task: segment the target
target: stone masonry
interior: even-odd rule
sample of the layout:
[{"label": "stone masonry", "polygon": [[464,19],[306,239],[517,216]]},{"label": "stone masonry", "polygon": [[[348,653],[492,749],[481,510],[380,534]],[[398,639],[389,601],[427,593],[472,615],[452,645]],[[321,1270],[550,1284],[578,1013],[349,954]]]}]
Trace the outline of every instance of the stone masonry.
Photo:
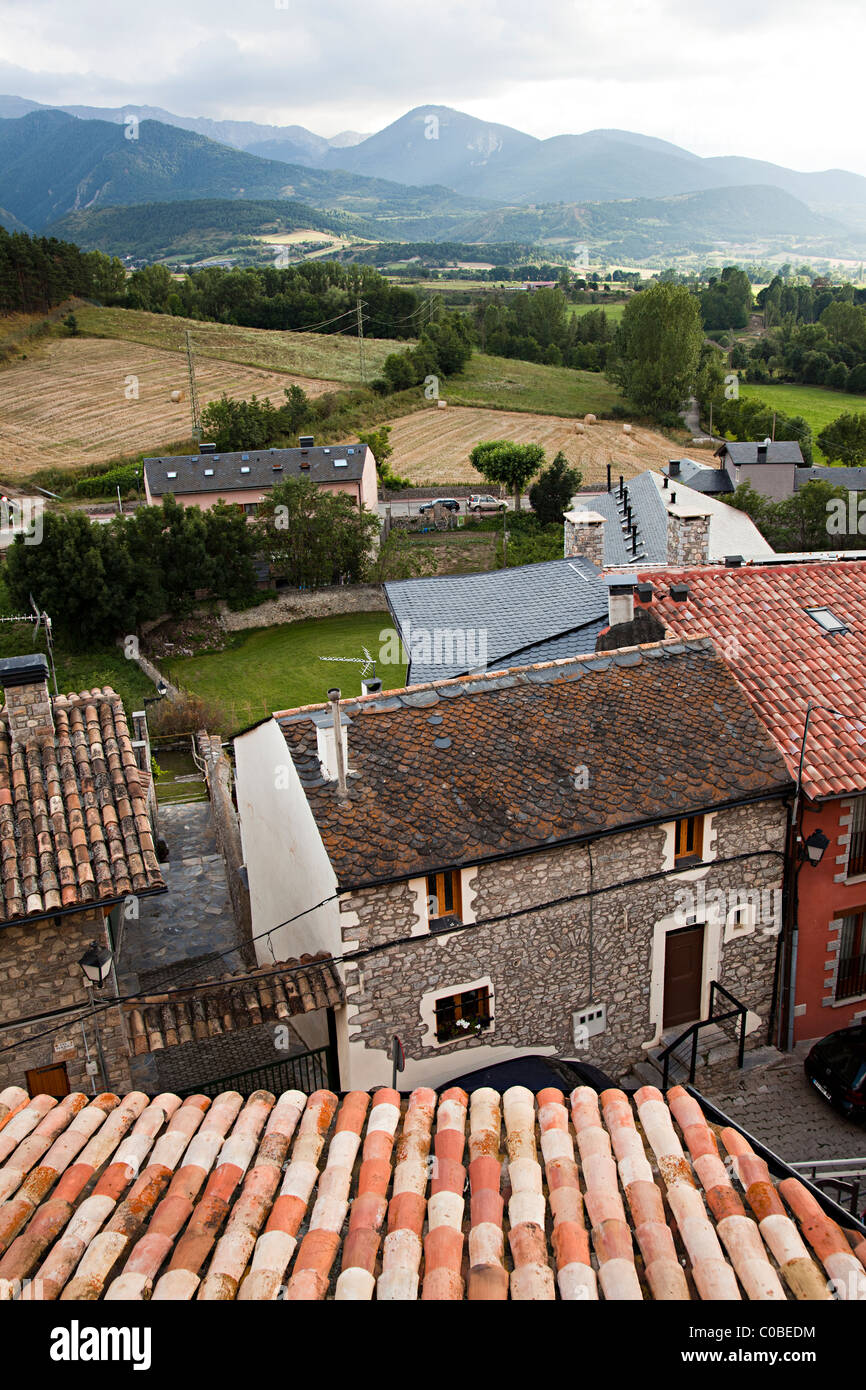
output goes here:
[{"label": "stone masonry", "polygon": [[705,513],[697,513],[689,509],[674,506],[668,506],[667,562],[674,566],[705,565],[708,560],[710,516]]},{"label": "stone masonry", "polygon": [[[86,1054],[82,1032],[82,1019],[92,1060],[96,1058],[96,1040],[79,959],[93,943],[107,944],[105,921],[101,907],[42,921],[6,926],[0,932],[0,1089],[8,1084],[26,1087],[26,1071],[65,1062],[71,1089],[89,1092],[93,1088],[85,1070]],[[123,1092],[131,1087],[127,1048],[118,1008],[101,1013],[98,1021],[112,1089]],[[66,1007],[76,1007],[82,1011],[57,1020],[50,1019],[17,1028],[3,1028],[12,1020],[41,1014]],[[110,980],[101,992],[95,991],[97,1002],[104,1004],[113,992]],[[103,1089],[98,1076],[97,1089]]]},{"label": "stone masonry", "polygon": [[[498,920],[446,934],[422,934],[405,941],[418,928],[413,887],[405,882],[357,891],[341,899],[341,911],[351,914],[342,939],[361,948],[403,940],[392,949],[370,955],[358,966],[347,964],[349,1007],[349,1042],[387,1051],[393,1033],[401,1037],[407,1058],[428,1058],[491,1045],[526,1049],[553,1048],[562,1056],[578,1056],[618,1077],[644,1055],[643,1045],[651,1041],[650,985],[655,924],[677,911],[683,876],[664,872],[665,829],[658,825],[621,833],[584,845],[558,848],[480,866],[474,878],[476,918]],[[780,800],[717,812],[712,847],[717,857],[702,880],[706,894],[717,888],[730,895],[751,890],[781,890],[785,808]],[[429,1043],[419,1008],[423,994],[485,977],[492,979],[494,1027],[481,1035],[438,1046]],[[771,997],[776,931],[759,928],[722,946],[717,979],[766,1024]],[[572,1013],[591,1002],[607,1005],[607,1028],[581,1049],[575,1049]],[[527,906],[571,897],[572,901],[525,912]],[[454,1062],[455,1071],[482,1064],[463,1058]],[[750,1045],[764,1042],[765,1028],[753,1030]]]},{"label": "stone masonry", "polygon": [[605,518],[598,513],[587,510],[565,513],[564,550],[564,557],[582,556],[599,568],[604,567],[604,532]]}]

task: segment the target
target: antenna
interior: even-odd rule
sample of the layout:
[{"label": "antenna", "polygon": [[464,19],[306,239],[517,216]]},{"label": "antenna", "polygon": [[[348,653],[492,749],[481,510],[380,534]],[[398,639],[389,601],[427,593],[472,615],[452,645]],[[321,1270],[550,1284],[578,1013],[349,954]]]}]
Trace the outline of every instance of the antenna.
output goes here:
[{"label": "antenna", "polygon": [[201,439],[201,429],[195,375],[195,363],[191,332],[186,330],[186,349],[188,372],[191,421],[192,427],[191,433],[193,439],[197,441]]},{"label": "antenna", "polygon": [[375,674],[375,660],[366,647],[362,647],[365,656],[361,658],[345,657],[336,657],[320,656],[319,659],[326,662],[337,662],[353,664],[359,664],[362,666],[361,677],[363,678],[371,674]]}]

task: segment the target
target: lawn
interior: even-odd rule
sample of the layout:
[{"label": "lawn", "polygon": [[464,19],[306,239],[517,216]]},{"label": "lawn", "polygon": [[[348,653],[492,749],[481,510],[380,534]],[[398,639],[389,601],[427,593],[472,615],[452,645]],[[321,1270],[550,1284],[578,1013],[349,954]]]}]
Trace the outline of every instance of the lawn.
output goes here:
[{"label": "lawn", "polygon": [[571,315],[575,317],[579,317],[598,309],[603,309],[609,321],[618,324],[621,320],[628,300],[611,303],[597,303],[569,304],[568,308]]},{"label": "lawn", "polygon": [[408,538],[412,549],[427,555],[435,567],[430,572],[439,575],[463,575],[496,569],[497,534],[458,529],[451,532],[410,534]]},{"label": "lawn", "polygon": [[582,417],[587,412],[598,413],[624,403],[619,391],[603,374],[569,369],[492,356],[475,352],[461,375],[448,379],[442,393],[450,404],[489,407],[553,415]]},{"label": "lawn", "polygon": [[401,687],[405,681],[405,666],[380,663],[377,659],[383,643],[379,633],[392,630],[392,621],[386,610],[309,620],[232,634],[224,650],[181,659],[161,668],[168,677],[207,700],[221,706],[227,719],[223,733],[230,733],[275,711],[326,701],[328,688],[338,685],[346,697],[359,694],[362,666],[344,661],[326,661],[322,657],[363,658],[365,646],[376,661],[376,672],[385,689]]},{"label": "lawn", "polygon": [[[135,710],[144,708],[144,698],[156,695],[153,684],[141,671],[135,662],[125,659],[119,648],[97,649],[83,653],[70,651],[61,643],[56,642],[54,651],[58,690],[62,694],[91,690],[96,687],[110,686],[121,696],[128,716]],[[28,655],[35,652],[47,653],[43,630],[35,639],[33,632],[35,624],[3,622],[0,626],[0,657]]]},{"label": "lawn", "polygon": [[[215,358],[279,372],[344,383],[360,383],[360,375],[357,340],[350,335],[287,332],[213,323],[128,309],[83,305],[74,309],[81,333],[94,336],[136,342],[148,347],[185,351],[187,329],[191,334],[197,358]],[[375,376],[380,372],[387,354],[410,346],[409,341],[379,339],[371,336],[364,339],[365,356],[368,375]]]},{"label": "lawn", "polygon": [[741,384],[739,390],[743,397],[760,399],[772,408],[776,408],[790,416],[800,415],[806,419],[812,430],[815,462],[823,462],[825,458],[814,442],[821,430],[843,413],[866,413],[866,396],[832,390],[824,387],[795,384],[782,384],[764,385]]}]

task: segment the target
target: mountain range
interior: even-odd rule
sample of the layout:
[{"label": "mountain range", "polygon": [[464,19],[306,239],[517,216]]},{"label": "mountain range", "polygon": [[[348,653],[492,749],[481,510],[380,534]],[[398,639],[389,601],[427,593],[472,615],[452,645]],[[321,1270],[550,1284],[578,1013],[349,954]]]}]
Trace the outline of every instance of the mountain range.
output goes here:
[{"label": "mountain range", "polygon": [[827,255],[862,254],[866,243],[866,178],[843,170],[804,173],[744,157],[702,157],[662,140],[625,131],[601,130],[542,139],[441,106],[417,107],[377,133],[363,138],[352,131],[328,140],[301,127],[179,117],[155,107],[46,107],[19,97],[0,97],[0,224],[42,230],[75,213],[81,236],[87,238],[87,212],[111,207],[200,200],[297,201],[321,212],[355,218],[354,232],[389,239],[535,240],[591,237],[622,254],[649,256],[663,252],[788,238],[797,249]]}]

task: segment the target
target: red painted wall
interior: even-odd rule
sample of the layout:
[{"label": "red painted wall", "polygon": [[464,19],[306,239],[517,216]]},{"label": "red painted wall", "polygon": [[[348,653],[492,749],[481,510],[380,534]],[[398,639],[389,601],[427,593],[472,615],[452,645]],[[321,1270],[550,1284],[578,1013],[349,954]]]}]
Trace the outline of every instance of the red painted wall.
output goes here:
[{"label": "red painted wall", "polygon": [[795,1018],[794,1041],[817,1038],[850,1025],[858,1014],[866,1015],[866,996],[840,1005],[821,1002],[834,996],[833,984],[824,984],[835,976],[836,953],[830,944],[839,939],[840,931],[831,929],[831,922],[866,906],[866,875],[850,880],[845,879],[849,825],[845,823],[851,815],[851,800],[842,799],[826,803],[806,805],[803,818],[803,839],[819,827],[831,842],[819,866],[804,864],[799,874],[799,935],[795,1003],[806,1006],[806,1013]]}]

